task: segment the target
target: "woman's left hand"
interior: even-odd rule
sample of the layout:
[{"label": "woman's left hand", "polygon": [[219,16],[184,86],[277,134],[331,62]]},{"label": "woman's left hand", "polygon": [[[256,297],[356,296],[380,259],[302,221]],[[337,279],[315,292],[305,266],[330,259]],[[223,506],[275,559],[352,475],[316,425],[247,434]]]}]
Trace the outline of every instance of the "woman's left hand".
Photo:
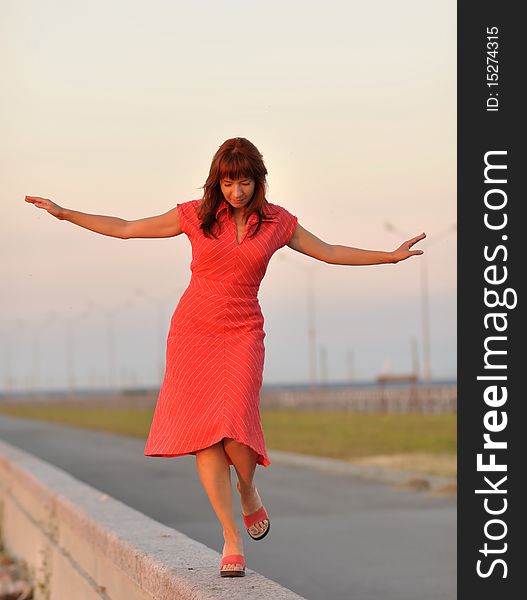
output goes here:
[{"label": "woman's left hand", "polygon": [[410,250],[410,248],[418,242],[426,237],[426,233],[423,233],[411,239],[406,241],[397,248],[393,253],[393,262],[396,263],[406,259],[412,256],[422,255],[424,251],[422,250]]}]

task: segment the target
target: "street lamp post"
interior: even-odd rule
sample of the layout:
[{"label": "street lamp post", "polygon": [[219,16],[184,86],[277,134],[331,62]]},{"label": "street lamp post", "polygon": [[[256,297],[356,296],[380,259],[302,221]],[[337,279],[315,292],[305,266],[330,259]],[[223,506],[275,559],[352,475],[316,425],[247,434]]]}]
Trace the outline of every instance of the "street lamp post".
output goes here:
[{"label": "street lamp post", "polygon": [[75,323],[92,313],[97,307],[93,301],[89,301],[84,309],[76,314],[70,315],[64,315],[65,331],[66,365],[68,384],[69,396],[74,399],[78,386],[79,382],[76,371],[75,354],[78,348],[75,343]]},{"label": "street lamp post", "polygon": [[33,325],[34,339],[33,346],[33,392],[36,398],[40,398],[40,395],[44,388],[41,382],[41,360],[40,347],[42,343],[43,335],[43,331],[49,323],[56,319],[56,315],[55,311],[51,310],[47,312],[47,313],[43,322]]},{"label": "street lamp post", "polygon": [[141,287],[136,290],[136,296],[152,302],[156,307],[156,313],[157,333],[156,337],[157,355],[157,371],[158,385],[161,385],[164,377],[165,369],[164,363],[165,347],[164,345],[165,341],[163,321],[165,304],[166,304],[167,300],[161,299],[146,292]]},{"label": "street lamp post", "polygon": [[132,299],[126,299],[118,305],[113,307],[103,307],[92,302],[90,303],[90,307],[97,308],[100,313],[104,314],[106,319],[107,359],[108,372],[107,373],[108,386],[111,393],[117,393],[119,386],[119,380],[117,376],[116,353],[116,337],[115,333],[116,325],[116,316],[121,313],[123,308],[129,307],[132,303]]},{"label": "street lamp post", "polygon": [[75,375],[74,352],[74,344],[72,320],[72,316],[64,316],[65,332],[66,369],[68,384],[68,388],[70,397],[74,397],[76,388]]},{"label": "street lamp post", "polygon": [[428,277],[427,260],[426,258],[421,261],[421,281],[422,303],[421,313],[422,315],[423,352],[423,367],[424,371],[423,376],[424,381],[428,384],[431,380],[431,373],[430,342],[430,329],[429,306]]},{"label": "street lamp post", "polygon": [[3,363],[4,377],[4,392],[6,397],[10,397],[13,387],[13,378],[12,374],[11,353],[11,336],[10,332],[6,330],[2,336],[4,340],[4,359]]},{"label": "street lamp post", "polygon": [[315,291],[314,268],[306,268],[305,270],[308,276],[308,328],[309,350],[310,359],[309,363],[310,383],[311,387],[315,387],[318,379],[317,348],[316,335]]},{"label": "street lamp post", "polygon": [[279,253],[278,257],[283,260],[286,260],[304,272],[307,277],[307,296],[308,318],[308,325],[307,329],[308,339],[309,367],[309,375],[310,387],[313,388],[317,386],[318,372],[317,349],[316,313],[316,309],[315,302],[316,298],[315,293],[315,271],[321,267],[319,265],[307,266],[302,265],[295,260],[288,259],[283,255]]},{"label": "street lamp post", "polygon": [[[24,375],[20,374],[21,385],[20,389],[24,391],[24,393],[30,395],[32,388],[32,378],[35,372],[35,355],[34,351],[30,353],[29,347],[30,343],[31,331],[28,322],[24,319],[18,318],[13,321],[16,329],[21,330],[26,330],[28,335],[27,345],[28,345],[27,351],[23,350],[24,356],[31,356],[32,358],[30,370],[25,372]],[[21,335],[15,335],[16,341],[24,347],[24,341]],[[24,365],[27,369],[29,365],[29,361],[24,361]],[[13,377],[13,382],[15,382],[17,378]],[[25,380],[25,390],[24,387],[24,378]]]},{"label": "street lamp post", "polygon": [[352,349],[348,349],[347,354],[348,375],[348,379],[349,383],[353,383],[355,380],[355,374],[354,357],[354,353]]},{"label": "street lamp post", "polygon": [[[431,369],[430,334],[429,299],[428,276],[426,253],[420,257],[421,293],[421,313],[423,353],[423,381],[429,385],[432,376]],[[431,239],[433,241],[423,244],[425,250],[440,241],[448,234],[456,231],[457,226],[453,224],[441,233]],[[390,223],[386,222],[384,227],[392,233],[410,239],[411,237]]]}]

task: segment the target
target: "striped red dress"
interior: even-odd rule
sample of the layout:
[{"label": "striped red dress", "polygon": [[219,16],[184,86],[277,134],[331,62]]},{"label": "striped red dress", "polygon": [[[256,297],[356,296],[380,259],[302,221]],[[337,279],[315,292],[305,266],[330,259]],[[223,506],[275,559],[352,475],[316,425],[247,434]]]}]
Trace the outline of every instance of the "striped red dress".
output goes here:
[{"label": "striped red dress", "polygon": [[250,216],[239,244],[236,235],[236,223],[224,198],[216,213],[219,225],[214,229],[217,239],[206,237],[201,230],[197,211],[200,199],[177,204],[182,230],[188,237],[192,246],[191,279],[172,316],[166,347],[166,368],[144,452],[145,456],[170,457],[192,454],[227,437],[246,444],[258,453],[257,463],[267,467],[270,463],[265,446],[259,407],[259,394],[262,383],[264,360],[264,319],[257,295],[269,261],[274,252],[288,243],[294,232],[298,219],[284,208],[271,203],[265,204],[265,211],[271,218],[263,221],[256,237],[250,237],[259,221],[256,213]]}]

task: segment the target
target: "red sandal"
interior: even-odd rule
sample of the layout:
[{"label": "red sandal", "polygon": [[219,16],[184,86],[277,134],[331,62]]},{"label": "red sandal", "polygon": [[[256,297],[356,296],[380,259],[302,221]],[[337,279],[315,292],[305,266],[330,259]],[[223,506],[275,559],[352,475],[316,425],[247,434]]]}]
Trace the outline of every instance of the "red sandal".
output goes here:
[{"label": "red sandal", "polygon": [[[239,554],[235,554],[231,555],[228,555],[222,558],[220,566],[220,575],[223,577],[241,577],[245,576],[245,570],[246,564],[244,556]],[[234,569],[222,569],[227,564],[242,564],[242,569],[232,570]]]},{"label": "red sandal", "polygon": [[[242,514],[243,520],[247,529],[247,532],[250,537],[255,540],[260,540],[264,538],[269,532],[270,528],[270,521],[269,516],[263,504],[258,510],[253,513],[249,515],[244,515]],[[264,532],[260,535],[256,536],[250,533],[249,528],[253,526],[256,522],[267,520],[268,524]]]},{"label": "red sandal", "polygon": [[[255,540],[260,540],[264,538],[268,533],[270,528],[270,521],[269,516],[263,504],[257,511],[248,515],[244,515],[242,511],[242,517],[246,527],[248,535]],[[256,523],[267,519],[268,523],[267,527],[261,535],[257,536],[252,535],[249,531],[249,528],[253,526]],[[236,485],[239,492],[240,492],[240,484],[237,480]]]}]

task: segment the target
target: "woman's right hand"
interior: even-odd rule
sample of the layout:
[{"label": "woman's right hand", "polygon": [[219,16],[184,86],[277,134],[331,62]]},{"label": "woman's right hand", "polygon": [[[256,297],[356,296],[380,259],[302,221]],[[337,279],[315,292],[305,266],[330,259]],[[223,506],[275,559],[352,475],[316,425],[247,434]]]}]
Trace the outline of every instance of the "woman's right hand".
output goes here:
[{"label": "woman's right hand", "polygon": [[63,220],[64,218],[64,208],[51,201],[51,200],[39,197],[30,196],[26,196],[24,201],[34,204],[36,207],[44,209],[50,214],[58,219]]}]

